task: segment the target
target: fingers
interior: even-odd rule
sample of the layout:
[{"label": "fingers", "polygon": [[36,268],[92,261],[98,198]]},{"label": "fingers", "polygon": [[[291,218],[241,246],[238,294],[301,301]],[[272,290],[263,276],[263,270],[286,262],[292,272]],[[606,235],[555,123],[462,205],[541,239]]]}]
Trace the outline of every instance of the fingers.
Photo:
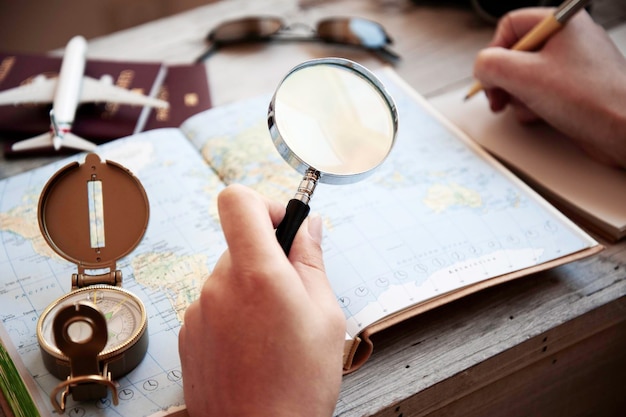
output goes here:
[{"label": "fingers", "polygon": [[240,185],[235,184],[229,186],[218,195],[218,207],[222,228],[227,241],[231,257],[239,262],[247,262],[253,265],[265,259],[279,258],[280,248],[275,237],[274,228],[284,215],[285,208],[277,203],[264,198],[259,194],[248,188]]},{"label": "fingers", "polygon": [[[197,316],[196,311],[198,307],[198,303],[192,303],[186,310],[184,315],[184,319],[179,331],[178,340],[178,348],[179,356],[183,359],[188,359],[189,351],[187,350],[188,344],[188,339],[187,328],[186,323],[189,324],[193,323],[194,315]],[[186,360],[183,360],[181,365],[183,366],[183,373],[185,370]]]},{"label": "fingers", "polygon": [[517,80],[521,69],[517,66],[524,63],[517,61],[525,59],[525,54],[509,53],[509,49],[546,17],[553,14],[554,10],[547,8],[526,8],[513,11],[505,15],[499,22],[492,40],[487,48],[479,53],[474,68],[474,76],[484,85],[491,109],[495,112],[501,111],[510,103],[511,95],[516,95],[517,89],[510,84]]},{"label": "fingers", "polygon": [[338,305],[336,299],[326,275],[323,260],[323,254],[321,246],[322,236],[322,221],[320,216],[316,214],[312,214],[305,221],[300,228],[294,240],[290,253],[289,258],[301,278],[302,282],[305,287],[308,294],[316,303],[322,305],[326,308],[336,308]]},{"label": "fingers", "polygon": [[[218,205],[223,230],[229,246],[230,266],[242,269],[249,265],[249,272],[258,274],[259,265],[264,265],[273,270],[290,267],[297,273],[310,297],[317,302],[336,305],[335,298],[325,273],[321,244],[322,236],[322,225],[320,216],[312,215],[307,218],[296,235],[289,256],[290,266],[277,241],[274,229],[284,216],[285,208],[279,203],[268,200],[252,190],[238,185],[228,186],[219,196]],[[298,280],[295,275],[287,278]],[[281,259],[286,260],[283,265]]]},{"label": "fingers", "polygon": [[506,91],[500,88],[487,88],[485,90],[490,106],[491,110],[496,113],[504,110],[510,101],[511,97]]},{"label": "fingers", "polygon": [[[506,90],[510,91],[504,83],[512,79],[514,80],[525,75],[529,75],[527,67],[532,61],[533,54],[528,52],[516,51],[498,47],[490,47],[479,52],[475,65],[475,76],[480,77],[481,81],[502,87]],[[515,78],[510,75],[515,73]]]},{"label": "fingers", "polygon": [[497,47],[483,49],[478,55],[474,67],[474,75],[483,85],[488,90],[497,88],[507,93],[491,91],[488,96],[491,100],[490,106],[496,111],[500,111],[510,100],[510,96],[514,96],[526,103],[534,97],[539,97],[544,83],[544,75],[541,71],[541,55],[532,52],[514,51]]},{"label": "fingers", "polygon": [[536,122],[540,119],[536,114],[523,103],[513,97],[510,104],[513,109],[516,119],[521,123],[527,124],[531,123]]},{"label": "fingers", "polygon": [[525,8],[512,11],[505,15],[499,22],[492,40],[488,46],[498,46],[506,48],[512,47],[513,45],[547,16],[554,13],[554,9],[548,8]]},{"label": "fingers", "polygon": [[532,121],[537,119],[536,114],[548,111],[545,104],[540,101],[545,98],[546,91],[552,91],[556,94],[567,94],[570,86],[555,68],[564,68],[573,60],[580,61],[585,54],[579,52],[581,33],[585,33],[592,23],[587,13],[580,13],[573,17],[568,25],[549,39],[538,51],[518,51],[509,49],[519,40],[548,16],[553,13],[554,9],[533,8],[517,10],[506,15],[499,24],[491,46],[479,52],[474,67],[474,75],[484,86],[492,111],[498,112],[512,104],[520,121]]},{"label": "fingers", "polygon": [[[231,185],[221,192],[218,198],[218,207],[223,230],[228,246],[229,268],[237,268],[240,272],[244,270],[248,273],[257,275],[262,272],[269,275],[287,267],[300,275],[306,285],[311,281],[326,281],[321,250],[321,221],[313,219],[313,228],[309,227],[309,219],[305,221],[295,237],[290,254],[289,263],[278,243],[275,233],[275,227],[284,217],[285,207],[279,203],[268,200],[249,188],[239,185]],[[258,270],[263,265],[264,271]]]},{"label": "fingers", "polygon": [[316,214],[312,214],[305,220],[297,233],[293,243],[289,258],[295,265],[296,269],[303,268],[307,268],[319,270],[323,272],[324,268],[322,261],[321,262],[322,254],[321,244],[322,238],[322,227],[321,218]]}]

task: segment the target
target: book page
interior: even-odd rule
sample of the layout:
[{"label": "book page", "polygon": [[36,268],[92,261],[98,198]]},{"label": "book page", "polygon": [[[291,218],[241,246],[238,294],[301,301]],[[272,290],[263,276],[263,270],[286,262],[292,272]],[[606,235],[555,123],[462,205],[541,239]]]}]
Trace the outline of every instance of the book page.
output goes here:
[{"label": "book page", "polygon": [[524,176],[528,181],[581,221],[613,241],[626,235],[626,205],[622,190],[626,190],[626,171],[609,167],[594,161],[562,134],[545,124],[522,125],[516,121],[512,113],[495,114],[490,111],[486,97],[481,93],[467,101],[462,100],[467,88],[462,88],[431,99],[431,103],[457,126],[478,143]]},{"label": "book page", "polygon": [[[399,113],[399,130],[395,146],[389,157],[372,176],[359,183],[347,185],[318,184],[310,203],[311,209],[321,214],[324,226],[323,250],[327,273],[348,322],[348,332],[354,338],[365,328],[383,318],[410,307],[499,276],[543,264],[595,246],[594,241],[471,141],[460,139],[461,132],[449,129],[442,119],[429,111],[427,102],[410,90],[391,71],[378,74],[396,101]],[[281,157],[274,148],[268,131],[266,118],[270,95],[213,109],[195,116],[183,124],[182,128],[225,182],[246,184],[286,204],[296,190],[301,178]]]},{"label": "book page", "polygon": [[[146,192],[150,207],[150,215],[146,233],[138,246],[116,264],[123,275],[122,287],[140,298],[147,309],[149,344],[147,354],[137,368],[118,380],[119,406],[112,405],[110,394],[103,400],[75,403],[69,395],[66,415],[90,417],[98,416],[135,417],[146,416],[184,404],[180,364],[177,351],[179,331],[186,307],[198,297],[199,289],[226,247],[217,214],[216,197],[224,185],[178,129],[158,129],[98,146],[97,153],[103,161],[107,159],[122,164],[140,180]],[[0,185],[0,315],[4,327],[12,343],[32,378],[47,406],[42,415],[53,414],[49,394],[60,381],[50,374],[44,366],[36,335],[37,320],[46,307],[59,297],[70,292],[72,275],[77,272],[77,266],[56,254],[46,243],[38,227],[37,204],[43,187],[53,174],[71,161],[83,162],[85,155],[80,154],[53,164],[1,180]]]}]

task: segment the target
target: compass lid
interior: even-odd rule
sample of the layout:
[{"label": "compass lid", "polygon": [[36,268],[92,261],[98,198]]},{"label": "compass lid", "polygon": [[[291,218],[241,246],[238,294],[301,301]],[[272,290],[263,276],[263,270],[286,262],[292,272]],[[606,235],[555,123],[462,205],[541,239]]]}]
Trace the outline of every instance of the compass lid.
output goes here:
[{"label": "compass lid", "polygon": [[71,163],[57,171],[43,188],[38,205],[38,219],[41,232],[52,249],[64,258],[78,265],[80,273],[85,269],[99,269],[110,268],[113,272],[117,260],[131,252],[140,242],[147,227],[149,215],[149,203],[144,189],[139,181],[129,170],[117,163],[110,161],[102,162],[98,155],[91,153],[86,156],[84,164]]}]

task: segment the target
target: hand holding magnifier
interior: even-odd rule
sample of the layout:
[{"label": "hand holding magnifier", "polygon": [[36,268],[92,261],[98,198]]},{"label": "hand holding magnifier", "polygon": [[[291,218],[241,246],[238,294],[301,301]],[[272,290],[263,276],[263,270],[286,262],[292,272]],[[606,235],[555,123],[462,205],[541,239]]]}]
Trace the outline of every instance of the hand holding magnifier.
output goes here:
[{"label": "hand holding magnifier", "polygon": [[347,184],[359,181],[372,173],[386,158],[394,144],[398,123],[396,106],[382,85],[372,73],[357,63],[342,58],[325,58],[305,62],[293,68],[280,83],[271,101],[268,112],[268,126],[274,144],[281,155],[288,163],[304,176],[293,199],[288,202],[285,216],[276,231],[278,240],[287,255],[297,231],[311,209],[308,204],[318,182],[333,184]]}]

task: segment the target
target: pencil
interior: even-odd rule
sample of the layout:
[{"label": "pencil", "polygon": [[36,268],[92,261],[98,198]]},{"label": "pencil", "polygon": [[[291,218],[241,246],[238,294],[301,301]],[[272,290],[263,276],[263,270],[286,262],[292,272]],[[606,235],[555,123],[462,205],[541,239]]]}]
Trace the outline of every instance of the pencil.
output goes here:
[{"label": "pencil", "polygon": [[[564,26],[567,21],[581,9],[588,4],[591,0],[566,0],[559,6],[553,14],[546,17],[516,43],[513,45],[512,50],[523,51],[531,51],[536,49],[546,41],[554,34]],[[465,96],[465,101],[483,89],[482,83],[476,81]]]}]

